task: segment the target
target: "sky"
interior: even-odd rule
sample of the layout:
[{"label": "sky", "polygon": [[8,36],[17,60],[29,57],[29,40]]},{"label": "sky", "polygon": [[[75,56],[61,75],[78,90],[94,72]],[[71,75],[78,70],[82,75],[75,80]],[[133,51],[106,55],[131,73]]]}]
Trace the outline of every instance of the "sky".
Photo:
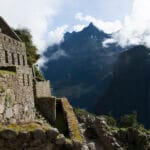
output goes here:
[{"label": "sky", "polygon": [[[38,47],[39,51],[38,52],[42,55],[43,53],[49,45],[52,45],[63,41],[63,36],[66,31],[72,32],[73,30],[78,31],[82,30],[86,26],[91,22],[101,30],[107,33],[112,34],[112,38],[104,40],[104,46],[108,46],[109,43],[117,43],[123,47],[134,44],[143,44],[150,47],[150,0],[58,0],[2,0],[0,7],[0,14],[9,24],[11,26],[15,28],[28,28],[33,36],[33,40],[34,44]],[[43,63],[45,58],[43,56],[39,63],[41,66]]]}]

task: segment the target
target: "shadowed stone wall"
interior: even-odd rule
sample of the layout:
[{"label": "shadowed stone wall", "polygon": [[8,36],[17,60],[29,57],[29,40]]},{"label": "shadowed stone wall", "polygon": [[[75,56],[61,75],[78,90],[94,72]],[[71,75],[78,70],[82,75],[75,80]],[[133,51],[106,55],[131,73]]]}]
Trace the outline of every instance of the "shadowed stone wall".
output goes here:
[{"label": "shadowed stone wall", "polygon": [[42,97],[40,98],[36,98],[35,103],[35,105],[37,109],[46,119],[48,121],[52,124],[54,124],[54,123],[56,119],[56,98],[54,97]]}]

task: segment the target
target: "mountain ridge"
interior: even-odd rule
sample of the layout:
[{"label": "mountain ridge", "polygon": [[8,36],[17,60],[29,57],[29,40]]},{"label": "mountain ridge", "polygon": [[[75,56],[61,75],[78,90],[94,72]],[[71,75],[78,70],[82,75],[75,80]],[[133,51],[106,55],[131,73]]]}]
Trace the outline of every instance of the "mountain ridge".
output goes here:
[{"label": "mountain ridge", "polygon": [[[47,53],[46,51],[45,56],[50,58],[53,54],[61,50],[65,53],[65,56],[58,58],[60,59],[50,61],[47,63],[48,69],[43,71],[46,78],[51,80],[54,90],[54,94],[57,96],[67,96],[73,106],[77,107],[86,108],[91,111],[93,111],[93,107],[97,100],[99,96],[105,89],[109,83],[111,77],[112,71],[112,66],[118,55],[122,50],[122,48],[114,44],[113,46],[106,48],[103,47],[102,43],[105,39],[111,36],[96,28],[93,24],[89,24],[89,26],[85,27],[82,31],[78,32],[66,33],[64,36],[64,41],[58,45],[53,46],[48,48]],[[93,103],[94,104],[90,103],[92,98]],[[102,87],[102,83],[106,85]]]},{"label": "mountain ridge", "polygon": [[138,115],[138,120],[142,123],[148,128],[150,127],[149,120],[150,120],[149,107],[149,103],[150,99],[149,94],[150,82],[149,75],[150,77],[150,72],[148,68],[150,67],[150,56],[149,58],[150,49],[147,48],[143,46],[136,46],[120,54],[119,58],[115,64],[113,76],[110,82],[111,82],[110,85],[103,96],[99,99],[99,101],[96,106],[98,114],[109,114],[109,113],[113,116],[118,119],[123,115],[127,114],[131,114],[134,111],[136,111]]}]

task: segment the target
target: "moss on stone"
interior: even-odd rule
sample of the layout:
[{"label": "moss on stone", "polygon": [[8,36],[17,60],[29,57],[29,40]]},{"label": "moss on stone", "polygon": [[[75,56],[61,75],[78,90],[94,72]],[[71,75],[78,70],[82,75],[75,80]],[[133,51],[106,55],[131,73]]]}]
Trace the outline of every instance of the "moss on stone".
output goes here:
[{"label": "moss on stone", "polygon": [[6,125],[0,124],[0,131],[7,129],[11,129],[17,132],[26,131],[27,132],[34,131],[36,129],[41,129],[45,131],[51,128],[52,127],[48,124],[44,124],[42,125],[37,123],[31,122],[32,123],[18,124],[10,124]]},{"label": "moss on stone", "polygon": [[74,140],[78,140],[77,141],[83,142],[83,139],[80,132],[77,119],[73,111],[73,109],[66,98],[62,98],[61,100],[62,102],[63,108],[66,114],[67,122],[68,120],[68,125],[72,131],[72,137],[70,137]]},{"label": "moss on stone", "polygon": [[1,70],[0,71],[0,75],[7,74],[11,75],[15,75],[17,73],[13,71]]}]

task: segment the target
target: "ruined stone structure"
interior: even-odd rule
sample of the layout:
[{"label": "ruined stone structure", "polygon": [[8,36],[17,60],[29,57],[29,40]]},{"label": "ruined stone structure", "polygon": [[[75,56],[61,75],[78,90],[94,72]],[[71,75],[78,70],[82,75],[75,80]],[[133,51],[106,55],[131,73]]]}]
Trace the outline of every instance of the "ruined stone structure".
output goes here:
[{"label": "ruined stone structure", "polygon": [[[9,124],[13,124],[15,123],[19,125],[24,124],[31,122],[36,122],[35,112],[38,111],[40,115],[42,115],[46,121],[55,126],[57,121],[58,121],[60,116],[57,119],[57,108],[59,108],[57,104],[61,105],[61,109],[58,111],[62,116],[67,124],[65,125],[68,130],[69,136],[71,140],[70,146],[74,149],[73,147],[82,146],[83,139],[79,130],[78,123],[77,119],[74,113],[72,108],[68,102],[68,100],[63,98],[58,98],[51,96],[50,87],[50,82],[48,81],[38,79],[34,75],[33,69],[28,66],[27,61],[26,49],[25,45],[12,29],[11,29],[1,16],[0,18],[0,124],[4,123],[3,125]],[[48,140],[53,136],[51,133],[49,138],[42,138],[47,136],[48,133],[40,131],[43,136],[39,135],[38,131],[38,142],[41,136],[43,141],[39,144],[36,144],[37,148],[41,149],[41,147],[46,148],[45,144],[48,145],[48,149],[52,149],[53,145],[61,147],[60,149],[64,146],[68,145],[68,141],[65,140],[64,136],[59,136],[55,137],[55,143]],[[0,143],[3,143],[3,145],[0,144],[0,149],[3,149],[9,147],[9,149],[17,149],[18,145],[14,147],[14,143],[10,137],[11,142],[9,142],[9,136],[8,131],[4,129],[4,133],[6,132],[5,136],[0,139]],[[16,133],[9,131],[16,137],[12,139],[18,140],[16,141],[23,146],[21,149],[24,149],[24,143],[26,142],[24,138],[20,138],[20,134],[16,136]],[[29,139],[28,145],[26,145],[29,149],[35,146],[30,143],[34,143],[33,134]],[[31,135],[27,131],[27,134],[22,134],[24,136]],[[42,123],[44,124],[44,120]],[[10,144],[5,143],[10,143]],[[76,149],[80,148],[75,148]]]},{"label": "ruined stone structure", "polygon": [[37,98],[46,97],[50,97],[51,95],[50,86],[50,82],[48,81],[40,81],[36,82],[36,86],[35,84],[36,88],[36,96]]},{"label": "ruined stone structure", "polygon": [[0,118],[1,122],[25,122],[30,121],[34,119],[34,102],[33,85],[32,78],[33,80],[32,69],[28,66],[27,62],[26,49],[24,44],[19,37],[15,34],[4,20],[0,17]]}]

